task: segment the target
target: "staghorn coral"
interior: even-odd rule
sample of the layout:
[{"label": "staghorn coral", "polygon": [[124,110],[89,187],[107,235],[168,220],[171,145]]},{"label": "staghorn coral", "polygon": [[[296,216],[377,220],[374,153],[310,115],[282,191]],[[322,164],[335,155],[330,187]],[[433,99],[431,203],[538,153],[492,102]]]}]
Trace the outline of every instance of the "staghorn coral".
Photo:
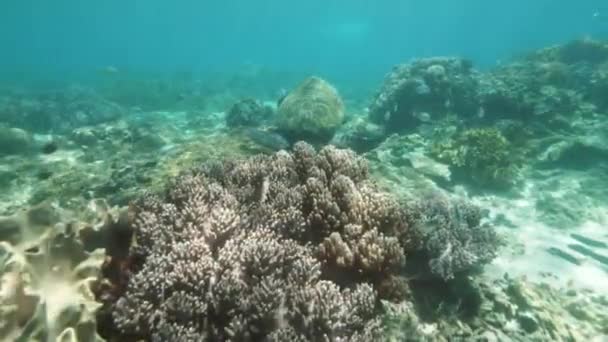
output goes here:
[{"label": "staghorn coral", "polygon": [[279,130],[287,136],[291,141],[304,140],[323,143],[329,141],[333,136],[338,127],[343,123],[344,117],[344,105],[336,89],[324,80],[317,77],[310,77],[306,79],[284,98],[279,107],[277,120]]}]

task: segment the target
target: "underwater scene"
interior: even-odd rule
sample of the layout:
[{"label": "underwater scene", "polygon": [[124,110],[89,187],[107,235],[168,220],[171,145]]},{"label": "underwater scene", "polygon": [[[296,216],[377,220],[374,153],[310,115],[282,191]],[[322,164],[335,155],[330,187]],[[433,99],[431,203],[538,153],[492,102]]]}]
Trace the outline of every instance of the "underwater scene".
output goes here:
[{"label": "underwater scene", "polygon": [[433,0],[237,1],[148,1],[2,0],[0,10],[0,341],[114,342],[147,341],[319,342],[482,341],[608,341],[608,5],[604,0],[464,1]]}]

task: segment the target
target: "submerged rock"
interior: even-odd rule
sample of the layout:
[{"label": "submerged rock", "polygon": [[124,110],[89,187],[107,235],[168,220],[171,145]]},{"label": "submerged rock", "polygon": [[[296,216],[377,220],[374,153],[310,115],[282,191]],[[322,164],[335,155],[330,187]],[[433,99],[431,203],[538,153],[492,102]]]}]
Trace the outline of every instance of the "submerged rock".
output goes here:
[{"label": "submerged rock", "polygon": [[277,133],[267,131],[259,129],[249,128],[244,130],[244,134],[251,140],[255,143],[263,147],[271,150],[276,151],[289,148],[290,144],[284,137]]},{"label": "submerged rock", "polygon": [[372,149],[381,143],[386,137],[384,127],[380,125],[370,122],[366,117],[356,117],[342,126],[331,141],[332,144],[343,148],[350,148],[360,153],[366,152]]},{"label": "submerged rock", "polygon": [[278,116],[277,120],[279,130],[291,141],[303,140],[315,143],[326,143],[332,138],[338,128],[344,122],[344,105],[336,89],[323,79],[316,77],[309,77],[288,94],[281,103],[278,109]]},{"label": "submerged rock", "polygon": [[54,140],[53,140],[46,142],[42,147],[41,152],[44,154],[51,154],[57,151],[59,147],[57,142]]},{"label": "submerged rock", "polygon": [[248,126],[257,126],[270,118],[273,114],[273,109],[257,100],[253,99],[245,99],[239,101],[231,106],[226,116],[226,124],[231,127]]},{"label": "submerged rock", "polygon": [[466,59],[437,57],[416,60],[411,63],[396,66],[386,78],[383,85],[371,102],[369,116],[373,122],[384,125],[388,131],[401,131],[414,129],[423,122],[427,122],[445,117],[448,113],[455,113],[465,117],[476,113],[480,105],[480,101],[476,94],[480,75],[472,69],[471,62]]},{"label": "submerged rock", "polygon": [[30,133],[22,129],[16,128],[9,128],[0,126],[0,156],[4,155],[8,155],[23,154],[30,152],[33,146],[33,139]]},{"label": "submerged rock", "polygon": [[594,165],[597,165],[608,160],[608,145],[606,144],[607,138],[593,135],[591,131],[586,136],[576,137],[559,141],[551,145],[538,156],[538,161],[545,165],[555,167],[575,169],[587,169]]}]

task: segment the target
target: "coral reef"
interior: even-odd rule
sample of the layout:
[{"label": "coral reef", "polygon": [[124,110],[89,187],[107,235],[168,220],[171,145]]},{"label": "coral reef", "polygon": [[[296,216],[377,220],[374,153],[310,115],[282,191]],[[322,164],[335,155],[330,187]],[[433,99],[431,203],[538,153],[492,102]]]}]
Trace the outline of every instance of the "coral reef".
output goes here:
[{"label": "coral reef", "polygon": [[427,260],[430,273],[445,280],[453,279],[458,273],[469,273],[479,267],[491,261],[496,255],[501,242],[499,237],[493,229],[481,223],[481,212],[479,208],[461,199],[451,199],[446,195],[437,193],[432,196],[409,206],[410,210],[414,216],[412,228],[416,237],[413,242],[418,250],[423,256],[423,260]]},{"label": "coral reef", "polygon": [[316,77],[309,77],[301,83],[284,98],[278,108],[277,125],[280,131],[291,141],[305,140],[314,143],[322,143],[329,142],[338,128],[343,122],[345,109],[342,101],[336,89],[323,79]]},{"label": "coral reef", "polygon": [[16,92],[0,97],[0,116],[4,122],[12,126],[35,132],[65,132],[84,125],[92,125],[117,119],[125,115],[125,110],[117,104],[105,99],[91,89],[78,86],[73,86],[62,90],[36,93],[22,92]]},{"label": "coral reef", "polygon": [[377,320],[378,296],[394,296],[396,272],[403,263],[404,252],[398,238],[408,230],[398,205],[365,181],[367,173],[365,163],[350,152],[327,147],[317,153],[309,145],[297,143],[292,154],[280,152],[268,157],[260,156],[243,161],[206,165],[178,178],[170,188],[165,199],[146,197],[136,204],[135,245],[130,254],[142,263],[134,268],[124,294],[113,305],[114,322],[121,334],[157,339],[173,336],[184,338],[227,340],[291,339],[304,340],[369,340],[378,338],[381,331]]},{"label": "coral reef", "polygon": [[[334,88],[319,78],[310,78],[278,102],[278,120],[272,123],[269,106],[249,98],[274,99],[278,88],[297,80],[251,65],[237,74],[210,75],[203,83],[187,72],[174,78],[124,74],[114,69],[98,91],[76,87],[43,92],[0,89],[0,216],[27,205],[32,208],[14,215],[0,217],[0,340],[230,340],[237,341],[514,340],[587,340],[607,338],[606,297],[582,288],[605,291],[607,198],[604,178],[608,169],[608,44],[586,38],[543,49],[483,72],[474,70],[470,62],[460,58],[425,58],[395,67],[365,113],[363,92],[353,93],[361,83],[340,86],[345,103]],[[94,224],[84,224],[65,214],[66,207],[79,214],[88,211],[89,200],[102,196],[111,204],[130,205],[117,222],[114,212]],[[365,153],[366,161],[352,152],[331,147],[314,148],[298,139],[321,145],[327,142]],[[345,119],[344,102],[353,112]],[[48,199],[61,209],[47,207]]]},{"label": "coral reef", "polygon": [[508,141],[497,128],[477,128],[463,131],[452,138],[436,142],[431,148],[431,154],[452,167],[452,172],[478,185],[496,187],[506,187],[512,185],[517,179],[519,171],[523,164],[523,152]]},{"label": "coral reef", "polygon": [[463,117],[471,116],[476,114],[480,105],[477,90],[479,74],[472,69],[472,63],[466,59],[437,57],[416,60],[411,63],[396,66],[386,78],[383,85],[372,101],[369,111],[370,118],[373,122],[384,125],[387,130],[395,132],[411,130],[422,122],[440,119],[449,114],[455,113]]},{"label": "coral reef", "polygon": [[486,119],[493,121],[504,118],[522,120],[539,133],[548,134],[547,129],[571,129],[573,121],[590,116],[597,111],[605,111],[607,107],[604,95],[606,88],[605,66],[608,61],[608,44],[588,39],[582,39],[536,51],[518,60],[495,69],[486,74],[479,90]]},{"label": "coral reef", "polygon": [[237,102],[231,106],[226,115],[226,122],[229,127],[250,126],[257,126],[271,118],[274,113],[273,108],[264,104],[257,100],[253,99],[245,99]]},{"label": "coral reef", "polygon": [[478,90],[483,110],[483,119],[490,122],[495,122],[502,119],[514,119],[528,123],[531,127],[540,132],[548,126],[553,129],[567,127],[571,118],[587,115],[594,107],[588,105],[580,90],[584,87],[581,83],[587,82],[586,78],[590,78],[590,72],[577,70],[578,66],[571,66],[558,62],[542,62],[531,59],[527,59],[519,62],[508,64],[494,70],[486,75]]},{"label": "coral reef", "polygon": [[604,95],[607,87],[608,44],[588,39],[583,39],[537,51],[526,56],[483,73],[473,70],[470,62],[462,59],[441,57],[420,59],[397,66],[386,77],[383,85],[371,102],[369,115],[371,120],[395,132],[411,131],[421,124],[444,118],[447,114],[455,114],[463,120],[470,122],[481,121],[492,124],[504,119],[521,120],[538,133],[546,134],[555,129],[570,129],[573,119],[590,116],[596,111],[603,111],[608,107]]},{"label": "coral reef", "polygon": [[417,257],[430,265],[436,279],[450,278],[489,261],[496,246],[492,233],[479,226],[479,217],[474,208],[461,203],[442,202],[433,206],[425,201],[405,208],[369,181],[366,162],[351,151],[328,146],[317,152],[309,144],[298,142],[290,153],[281,151],[269,156],[259,155],[245,160],[208,163],[184,173],[173,181],[163,197],[148,195],[134,203],[134,243],[129,252],[130,266],[126,275],[110,279],[100,296],[105,305],[106,335],[118,338],[166,339],[170,336],[186,339],[239,340],[368,341],[380,338],[382,331],[379,319],[381,299],[401,301],[407,292],[407,279],[402,276],[406,256],[410,252],[420,256],[424,250],[429,258]]},{"label": "coral reef", "polygon": [[84,236],[99,235],[113,221],[101,211],[88,210],[99,219],[89,225],[71,218],[64,212],[47,204],[43,204],[20,211],[13,215],[0,218],[0,339],[7,341],[102,341],[98,335],[95,316],[100,304],[96,302],[92,290],[99,274],[104,257],[104,250],[95,248],[91,241],[85,241]]}]

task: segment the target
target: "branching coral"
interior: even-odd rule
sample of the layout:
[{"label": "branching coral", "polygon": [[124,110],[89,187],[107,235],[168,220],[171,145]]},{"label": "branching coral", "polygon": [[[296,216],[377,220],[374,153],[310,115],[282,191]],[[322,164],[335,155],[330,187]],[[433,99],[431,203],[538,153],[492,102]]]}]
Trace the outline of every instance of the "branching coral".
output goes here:
[{"label": "branching coral", "polygon": [[397,288],[397,273],[405,258],[398,236],[407,232],[407,225],[399,205],[389,196],[378,191],[368,180],[366,163],[350,151],[327,147],[317,153],[309,144],[297,143],[292,153],[282,151],[270,156],[258,156],[245,160],[204,165],[176,178],[163,198],[145,197],[136,203],[135,244],[131,249],[131,256],[142,262],[133,264],[126,290],[112,305],[114,322],[119,335],[153,339],[235,340],[367,341],[377,339],[381,331],[378,319],[379,298],[392,296]]},{"label": "branching coral", "polygon": [[[262,222],[271,222],[274,229],[282,235],[304,243],[313,243],[317,245],[317,254],[328,266],[343,266],[348,273],[361,274],[369,278],[374,278],[399,266],[403,261],[403,252],[398,245],[396,236],[408,232],[401,208],[389,195],[380,192],[369,182],[366,163],[350,151],[327,147],[316,153],[309,144],[297,143],[292,154],[280,152],[270,157],[253,158],[236,164],[224,164],[219,172],[212,169],[202,170],[205,175],[212,176],[235,193],[240,202],[250,207],[252,219]],[[332,243],[341,240],[345,248],[331,248]],[[381,253],[374,256],[373,244],[381,246]],[[338,262],[349,258],[350,263]]]},{"label": "branching coral", "polygon": [[453,200],[442,194],[436,194],[411,205],[413,233],[415,248],[422,254],[432,274],[446,280],[453,278],[459,273],[471,271],[477,267],[484,265],[493,259],[500,244],[500,239],[494,230],[487,226],[480,223],[481,217],[480,209],[463,200]]},{"label": "branching coral", "polygon": [[[378,340],[382,331],[379,319],[380,299],[401,300],[407,283],[402,275],[406,251],[428,250],[433,271],[448,278],[454,273],[485,262],[491,257],[474,251],[468,252],[469,247],[479,248],[484,236],[473,221],[465,226],[460,219],[461,208],[431,211],[424,207],[412,207],[419,215],[406,216],[407,210],[389,195],[378,190],[368,178],[367,164],[351,151],[327,147],[317,152],[307,143],[296,143],[291,152],[281,151],[269,156],[258,156],[243,160],[205,164],[181,175],[171,183],[164,197],[144,196],[134,204],[134,243],[130,251],[126,283],[119,283],[110,294],[100,296],[113,318],[113,337],[158,340],[305,341],[365,341]],[[436,231],[420,236],[421,246],[411,245],[411,223],[437,226]],[[446,244],[456,243],[449,257],[442,256]]]}]

